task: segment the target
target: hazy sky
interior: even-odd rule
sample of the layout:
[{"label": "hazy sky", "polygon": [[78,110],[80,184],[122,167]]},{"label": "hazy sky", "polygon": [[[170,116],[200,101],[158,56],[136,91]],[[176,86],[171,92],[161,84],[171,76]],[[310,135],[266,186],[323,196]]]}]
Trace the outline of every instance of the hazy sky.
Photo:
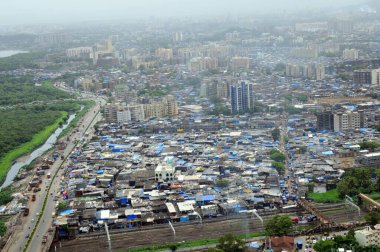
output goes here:
[{"label": "hazy sky", "polygon": [[144,18],[152,16],[157,17],[176,17],[194,15],[198,16],[224,14],[226,13],[235,14],[240,13],[245,14],[259,12],[274,12],[318,8],[326,8],[349,5],[355,3],[367,2],[364,0],[0,0],[0,25],[23,24],[48,23],[73,22],[80,21],[140,18]]}]

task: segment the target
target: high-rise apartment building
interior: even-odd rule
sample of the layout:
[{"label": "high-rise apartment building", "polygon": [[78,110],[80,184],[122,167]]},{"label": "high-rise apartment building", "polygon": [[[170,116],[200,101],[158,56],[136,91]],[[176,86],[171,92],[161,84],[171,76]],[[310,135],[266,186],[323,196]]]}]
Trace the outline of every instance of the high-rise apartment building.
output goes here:
[{"label": "high-rise apartment building", "polygon": [[366,118],[364,112],[365,111],[351,111],[349,112],[339,112],[334,114],[334,131],[342,131],[356,129],[362,128],[367,126]]},{"label": "high-rise apartment building", "polygon": [[320,130],[333,130],[334,128],[334,116],[332,111],[322,111],[324,112],[319,112],[317,115],[317,129]]},{"label": "high-rise apartment building", "polygon": [[343,52],[343,59],[346,60],[357,60],[359,58],[359,54],[357,49],[345,49]]},{"label": "high-rise apartment building", "polygon": [[380,83],[380,69],[375,69],[371,71],[371,84],[375,85],[379,85]]},{"label": "high-rise apartment building", "polygon": [[362,70],[355,70],[354,73],[354,83],[359,84],[371,84],[372,82],[372,70],[368,69],[364,69]]},{"label": "high-rise apartment building", "polygon": [[252,83],[248,83],[245,81],[241,81],[239,84],[230,86],[230,92],[231,112],[234,114],[238,113],[243,112],[243,113],[253,111],[254,107],[254,94],[253,85]]}]

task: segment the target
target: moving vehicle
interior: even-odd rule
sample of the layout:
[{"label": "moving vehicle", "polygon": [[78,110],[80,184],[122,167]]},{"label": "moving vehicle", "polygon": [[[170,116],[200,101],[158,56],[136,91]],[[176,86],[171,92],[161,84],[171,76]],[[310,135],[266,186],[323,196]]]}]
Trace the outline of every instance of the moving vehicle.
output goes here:
[{"label": "moving vehicle", "polygon": [[36,195],[34,193],[32,196],[32,201],[35,201],[36,199]]}]

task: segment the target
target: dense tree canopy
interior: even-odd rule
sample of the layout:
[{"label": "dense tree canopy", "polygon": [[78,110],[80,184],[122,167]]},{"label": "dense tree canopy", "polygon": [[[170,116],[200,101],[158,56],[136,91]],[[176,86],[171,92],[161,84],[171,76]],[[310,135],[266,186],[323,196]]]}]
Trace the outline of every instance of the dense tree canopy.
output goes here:
[{"label": "dense tree canopy", "polygon": [[[356,168],[354,169],[347,170],[343,176],[341,181],[337,185],[337,190],[341,198],[345,196],[345,195],[354,196],[360,193],[370,193],[375,191],[379,191],[380,187],[380,179],[377,173],[377,169],[363,168]],[[372,180],[373,177],[378,177],[376,180]]]},{"label": "dense tree canopy", "polygon": [[289,216],[283,215],[276,215],[265,223],[265,229],[268,236],[281,236],[286,235],[292,232],[292,226],[293,224]]},{"label": "dense tree canopy", "polygon": [[0,85],[0,106],[7,106],[17,104],[29,103],[35,101],[49,101],[54,100],[71,98],[71,96],[67,93],[59,90],[55,88],[48,84],[44,84],[40,86],[37,86],[33,84],[15,83],[4,83]]},{"label": "dense tree canopy", "polygon": [[219,249],[226,252],[235,252],[244,251],[246,248],[245,242],[243,240],[236,236],[232,234],[226,234],[226,235],[220,238],[217,247],[217,249]]},{"label": "dense tree canopy", "polygon": [[33,135],[42,130],[47,126],[53,124],[62,114],[58,111],[53,111],[45,110],[39,111],[31,109],[23,109],[15,108],[17,109],[4,110],[0,110],[0,158],[7,152],[32,139]]}]

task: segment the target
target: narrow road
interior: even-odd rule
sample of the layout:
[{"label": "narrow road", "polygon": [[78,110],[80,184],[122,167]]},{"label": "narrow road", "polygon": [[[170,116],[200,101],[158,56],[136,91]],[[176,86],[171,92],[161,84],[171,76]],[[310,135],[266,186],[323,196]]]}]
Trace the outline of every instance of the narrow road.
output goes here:
[{"label": "narrow road", "polygon": [[[55,210],[55,202],[53,198],[57,193],[59,189],[59,185],[62,175],[62,170],[60,170],[54,180],[50,180],[45,177],[41,185],[42,189],[40,192],[36,193],[36,201],[29,204],[30,214],[26,217],[22,217],[22,229],[16,229],[15,233],[12,237],[12,240],[6,246],[4,251],[21,251],[23,250],[32,231],[35,225],[38,224],[35,234],[32,238],[30,245],[27,251],[35,252],[38,251],[43,251],[42,236],[46,234],[52,223],[52,214]],[[49,172],[53,175],[59,169],[76,145],[73,139],[80,139],[85,136],[85,131],[91,123],[91,126],[100,119],[100,114],[96,112],[100,110],[99,104],[103,104],[106,102],[101,98],[96,99],[96,104],[82,119],[78,127],[79,131],[76,133],[72,133],[69,141],[63,153],[64,157],[64,160],[59,159],[50,167]],[[48,195],[47,203],[44,212],[41,213],[45,196]],[[36,224],[39,214],[43,215],[40,222]],[[53,183],[49,191],[45,190],[49,185],[49,183]]]}]

